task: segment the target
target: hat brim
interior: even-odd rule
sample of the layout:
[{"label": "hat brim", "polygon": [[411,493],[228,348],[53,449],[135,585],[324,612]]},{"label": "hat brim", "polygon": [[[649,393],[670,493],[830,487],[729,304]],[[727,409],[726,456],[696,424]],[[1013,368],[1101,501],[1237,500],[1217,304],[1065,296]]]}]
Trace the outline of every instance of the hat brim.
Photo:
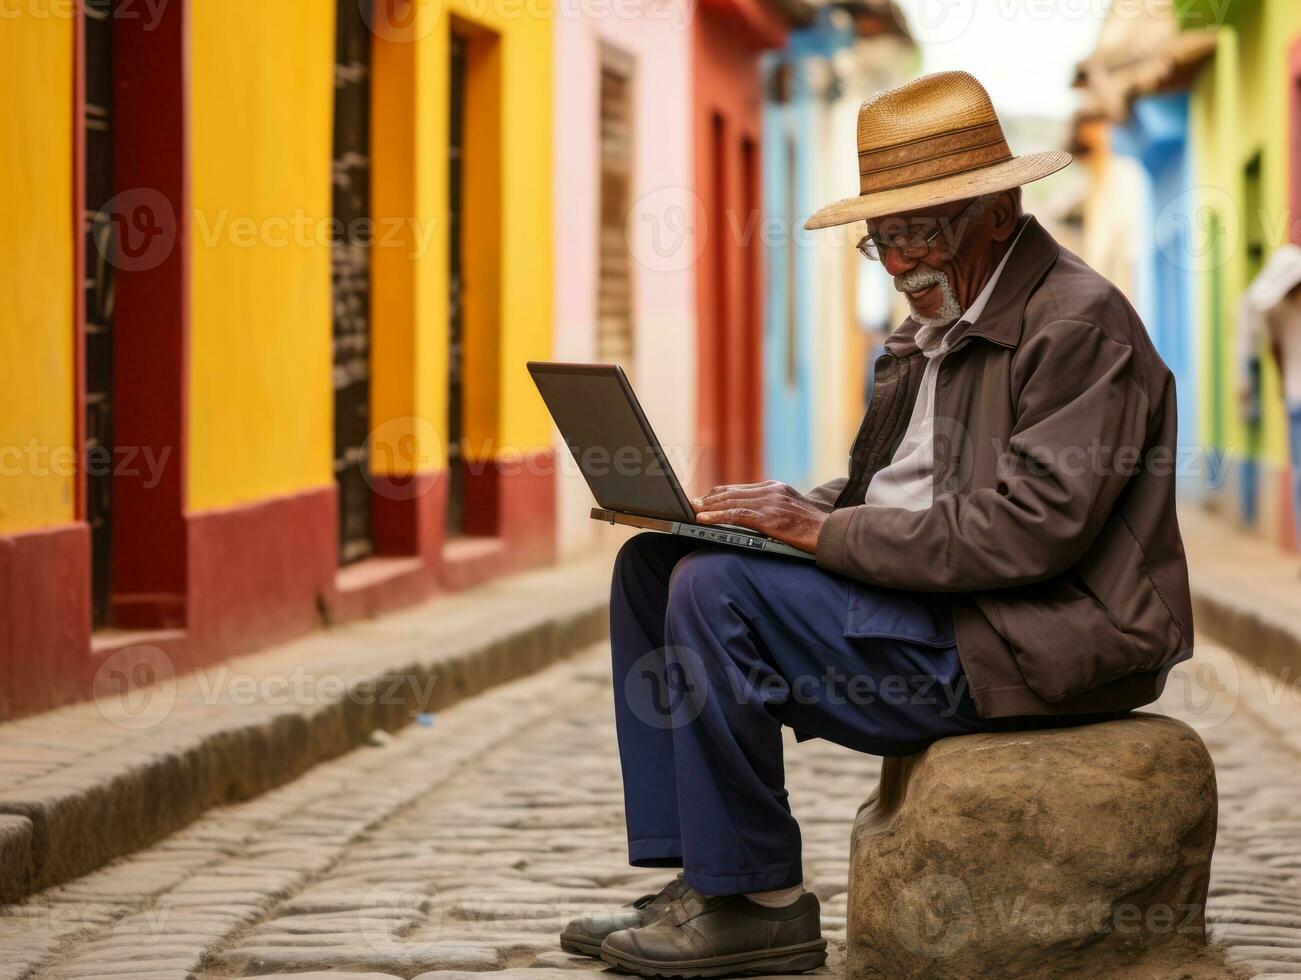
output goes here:
[{"label": "hat brim", "polygon": [[921,208],[967,199],[1014,188],[1046,177],[1068,166],[1073,159],[1070,153],[1063,151],[1047,151],[1013,158],[978,169],[903,187],[866,194],[837,201],[818,210],[804,224],[806,230],[815,230],[889,215],[913,212]]}]

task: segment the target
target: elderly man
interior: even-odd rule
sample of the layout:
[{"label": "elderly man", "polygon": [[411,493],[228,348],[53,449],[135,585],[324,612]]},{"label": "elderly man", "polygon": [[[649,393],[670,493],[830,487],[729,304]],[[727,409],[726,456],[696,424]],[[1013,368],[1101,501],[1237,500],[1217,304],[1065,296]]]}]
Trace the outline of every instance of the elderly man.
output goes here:
[{"label": "elderly man", "polygon": [[1158,697],[1164,670],[1190,655],[1192,624],[1187,574],[1174,505],[1175,402],[1173,381],[1132,308],[1117,290],[1022,213],[1020,186],[1066,166],[1066,153],[1012,157],[986,91],[965,72],[929,76],[864,103],[857,122],[861,195],[826,207],[807,222],[811,229],[866,220],[863,256],[883,263],[912,308],[877,362],[873,396],[850,456],[848,476],[803,494],[777,483],[717,487],[694,502],[700,521],[744,525],[816,554],[816,564],[697,546],[668,535],[645,534],[628,542],[616,562],[611,604],[616,714],[632,865],[684,869],[660,891],[617,913],[576,919],[561,936],[562,946],[646,976],[713,976],[737,971],[784,973],[815,968],[826,959],[817,898],[802,889],[801,838],[784,789],[781,727],[878,755],[912,754],[937,738],[1006,728],[1078,723],[1131,710]]}]

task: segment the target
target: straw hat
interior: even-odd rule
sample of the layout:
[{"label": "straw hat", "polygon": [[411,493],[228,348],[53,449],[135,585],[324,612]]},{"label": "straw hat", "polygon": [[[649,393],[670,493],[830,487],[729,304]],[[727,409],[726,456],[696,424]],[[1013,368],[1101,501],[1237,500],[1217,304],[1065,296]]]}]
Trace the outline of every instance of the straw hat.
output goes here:
[{"label": "straw hat", "polygon": [[1069,152],[1053,151],[1013,157],[987,91],[972,75],[956,70],[924,76],[900,87],[880,93],[862,104],[859,110],[857,136],[861,195],[826,205],[806,221],[805,229],[818,229],[891,214],[912,212],[931,206],[1010,189],[1042,178],[1067,166],[1073,160]]}]

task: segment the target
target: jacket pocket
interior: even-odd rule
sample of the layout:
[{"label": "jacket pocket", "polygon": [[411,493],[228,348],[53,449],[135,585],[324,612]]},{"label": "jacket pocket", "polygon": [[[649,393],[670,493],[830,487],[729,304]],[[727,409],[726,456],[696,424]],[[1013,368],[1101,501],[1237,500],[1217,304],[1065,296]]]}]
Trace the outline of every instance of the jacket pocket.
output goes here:
[{"label": "jacket pocket", "polygon": [[1117,514],[1110,521],[1090,552],[1074,570],[1080,585],[1108,612],[1137,650],[1140,660],[1150,669],[1161,668],[1179,660],[1188,645],[1184,634],[1148,572],[1144,551],[1127,522]]},{"label": "jacket pocket", "polygon": [[1078,577],[1070,575],[1023,589],[981,597],[977,602],[1008,644],[1028,687],[1047,702],[1063,701],[1151,666],[1106,608],[1084,586]]},{"label": "jacket pocket", "polygon": [[943,597],[919,596],[912,593],[873,589],[849,582],[844,636],[854,638],[886,638],[946,649],[955,646],[953,622],[948,603]]}]

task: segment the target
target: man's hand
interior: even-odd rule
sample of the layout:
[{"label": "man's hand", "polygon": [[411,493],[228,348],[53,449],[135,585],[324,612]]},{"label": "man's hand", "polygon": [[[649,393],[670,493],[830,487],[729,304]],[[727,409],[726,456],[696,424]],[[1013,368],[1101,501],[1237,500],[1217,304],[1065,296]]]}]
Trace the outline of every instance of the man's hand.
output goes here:
[{"label": "man's hand", "polygon": [[732,524],[752,529],[797,548],[812,553],[816,551],[818,537],[827,518],[827,511],[789,486],[775,481],[766,481],[762,483],[719,486],[692,501],[699,521],[703,524]]}]

